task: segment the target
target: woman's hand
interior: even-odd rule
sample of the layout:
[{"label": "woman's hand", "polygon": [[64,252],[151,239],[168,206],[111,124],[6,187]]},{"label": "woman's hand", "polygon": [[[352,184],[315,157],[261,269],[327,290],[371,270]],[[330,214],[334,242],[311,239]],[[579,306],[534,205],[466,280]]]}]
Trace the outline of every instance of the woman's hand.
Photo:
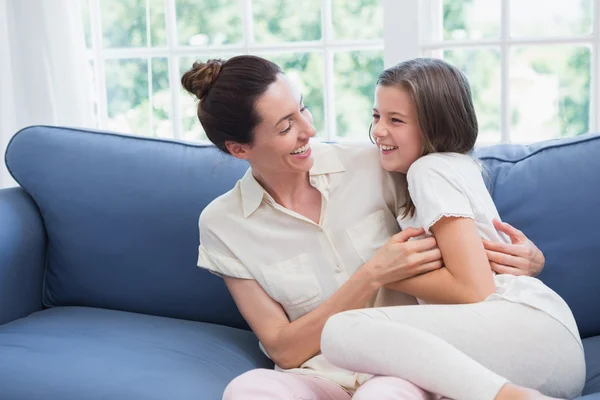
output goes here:
[{"label": "woman's hand", "polygon": [[437,247],[435,237],[422,238],[410,241],[408,240],[413,237],[417,237],[424,234],[424,229],[408,228],[395,235],[384,245],[378,250],[371,260],[368,261],[363,268],[368,269],[371,276],[378,287],[409,278],[441,268],[443,266],[441,252]]},{"label": "woman's hand", "polygon": [[270,358],[281,368],[286,369],[299,367],[306,361],[318,353],[320,349],[321,333],[328,318],[340,312],[364,308],[374,297],[379,289],[390,281],[395,281],[441,268],[441,255],[438,249],[430,250],[437,245],[434,237],[407,242],[409,238],[423,234],[423,230],[409,229],[394,236],[378,250],[371,260],[359,268],[345,283],[313,310],[291,322],[282,306],[272,298],[255,279],[242,279],[224,276],[224,280],[239,310],[264,347]]},{"label": "woman's hand", "polygon": [[510,237],[512,244],[498,243],[483,241],[491,267],[494,271],[500,274],[525,275],[534,277],[539,275],[544,267],[545,261],[543,253],[520,231],[508,224],[495,220],[493,222],[496,229],[504,233]]}]

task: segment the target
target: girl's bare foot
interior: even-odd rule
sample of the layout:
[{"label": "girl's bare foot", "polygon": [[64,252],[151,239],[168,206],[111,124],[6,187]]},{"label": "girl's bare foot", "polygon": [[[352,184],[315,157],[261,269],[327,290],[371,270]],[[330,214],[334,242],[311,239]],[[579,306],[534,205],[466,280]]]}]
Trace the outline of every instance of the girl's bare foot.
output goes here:
[{"label": "girl's bare foot", "polygon": [[495,400],[552,400],[557,399],[552,397],[546,396],[535,390],[521,387],[510,383],[503,386],[497,395]]}]

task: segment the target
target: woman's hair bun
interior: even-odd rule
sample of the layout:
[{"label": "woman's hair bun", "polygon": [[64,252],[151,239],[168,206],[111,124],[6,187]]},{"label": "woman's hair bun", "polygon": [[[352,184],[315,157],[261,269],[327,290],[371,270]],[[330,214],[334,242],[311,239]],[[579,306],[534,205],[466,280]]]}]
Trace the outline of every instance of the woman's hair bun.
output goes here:
[{"label": "woman's hair bun", "polygon": [[217,79],[225,61],[220,59],[209,59],[206,63],[195,61],[192,68],[183,74],[181,81],[183,87],[190,93],[196,96],[201,101],[207,94]]}]

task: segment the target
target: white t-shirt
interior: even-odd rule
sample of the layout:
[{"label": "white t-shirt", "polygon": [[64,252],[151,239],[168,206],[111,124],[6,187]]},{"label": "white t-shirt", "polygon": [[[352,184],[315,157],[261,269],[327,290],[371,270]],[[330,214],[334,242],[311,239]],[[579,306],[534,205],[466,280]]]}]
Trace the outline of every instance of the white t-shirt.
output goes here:
[{"label": "white t-shirt", "polygon": [[[480,164],[471,156],[455,153],[433,153],[420,158],[410,167],[407,174],[408,190],[416,209],[414,216],[401,219],[402,211],[398,212],[398,222],[402,229],[410,227],[426,229],[425,235],[431,235],[430,229],[441,217],[462,217],[474,219],[481,237],[489,241],[510,243],[510,239],[504,234],[497,231],[491,221],[500,217],[483,179]],[[576,338],[581,343],[577,325],[570,309],[561,297],[536,278],[524,276],[502,275],[495,274],[496,293],[489,296],[487,300],[501,299],[529,305],[545,312],[563,324]],[[418,303],[424,303],[420,298]]]},{"label": "white t-shirt", "polygon": [[[323,201],[319,224],[277,204],[255,179],[250,169],[233,189],[214,200],[203,211],[199,219],[200,239],[198,266],[220,275],[256,280],[269,295],[282,306],[290,321],[294,321],[319,306],[336,291],[399,229],[396,219],[396,211],[405,201],[405,175],[391,174],[381,168],[378,148],[370,144],[333,144],[311,143],[314,164],[309,174],[310,183],[321,192]],[[352,391],[371,376],[355,373],[331,365],[321,355],[317,355],[297,368],[286,371],[322,376]],[[366,306],[416,304],[415,297],[385,289]]]}]

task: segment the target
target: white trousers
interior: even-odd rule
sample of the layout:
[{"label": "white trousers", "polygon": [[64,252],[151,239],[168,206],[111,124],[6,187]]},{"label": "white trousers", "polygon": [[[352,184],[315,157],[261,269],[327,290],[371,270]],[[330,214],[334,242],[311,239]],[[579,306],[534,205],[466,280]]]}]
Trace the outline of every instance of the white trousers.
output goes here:
[{"label": "white trousers", "polygon": [[570,398],[580,394],[585,383],[585,362],[582,348],[567,328],[546,313],[525,305],[503,300],[487,300],[476,304],[399,306],[353,310],[334,315],[327,321],[322,334],[321,351],[330,362],[345,369],[380,376],[393,376],[405,379],[428,391],[456,400],[493,400],[501,387],[508,382],[538,390],[547,395],[562,398]]}]

